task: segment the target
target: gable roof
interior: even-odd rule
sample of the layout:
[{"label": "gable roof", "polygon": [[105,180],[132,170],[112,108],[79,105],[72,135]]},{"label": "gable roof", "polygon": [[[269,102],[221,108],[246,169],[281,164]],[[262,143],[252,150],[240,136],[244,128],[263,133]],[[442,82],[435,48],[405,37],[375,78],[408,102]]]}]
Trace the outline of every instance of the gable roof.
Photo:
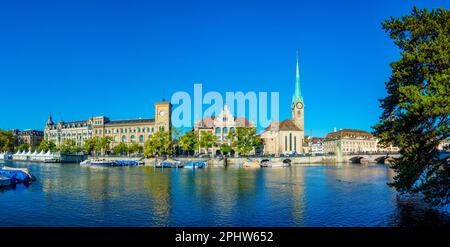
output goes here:
[{"label": "gable roof", "polygon": [[277,131],[277,124],[278,126],[278,131],[301,131],[301,130],[295,123],[288,119],[285,120],[281,122],[273,122],[264,130],[267,131]]}]

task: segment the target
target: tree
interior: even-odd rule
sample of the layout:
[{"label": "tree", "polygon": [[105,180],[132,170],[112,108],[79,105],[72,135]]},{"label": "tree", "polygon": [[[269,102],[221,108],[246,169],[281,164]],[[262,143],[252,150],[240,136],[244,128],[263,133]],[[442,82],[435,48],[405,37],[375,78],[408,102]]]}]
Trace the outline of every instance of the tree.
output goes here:
[{"label": "tree", "polygon": [[228,139],[231,140],[234,150],[238,153],[242,155],[243,154],[247,154],[255,148],[260,146],[262,144],[262,140],[257,136],[255,128],[250,128],[238,127],[232,131],[230,131],[228,135]]},{"label": "tree", "polygon": [[392,144],[400,148],[401,157],[393,160],[391,167],[397,172],[391,185],[401,193],[420,193],[424,195],[424,200],[432,205],[445,205],[449,203],[450,169],[446,159],[440,157],[436,146],[450,135],[450,11],[442,9],[427,11],[426,9],[420,10],[414,6],[412,14],[401,18],[392,17],[383,23],[383,29],[387,32],[401,51],[401,59],[391,63],[392,75],[386,83],[387,97],[380,100],[383,111],[378,124],[374,126],[375,133],[384,145]]},{"label": "tree", "polygon": [[135,154],[139,153],[143,151],[143,147],[137,143],[134,142],[132,143],[128,146],[128,152],[131,153],[135,153]]},{"label": "tree", "polygon": [[74,153],[79,152],[81,151],[81,147],[77,146],[75,141],[73,140],[66,140],[60,145],[59,149],[61,152],[68,153]]},{"label": "tree", "polygon": [[209,151],[209,148],[211,148],[216,145],[217,139],[217,138],[213,133],[204,131],[202,133],[201,131],[199,146],[202,148],[206,148],[207,152]]},{"label": "tree", "polygon": [[192,131],[189,131],[179,138],[179,144],[182,149],[186,152],[191,153],[189,152],[194,152],[198,147],[198,143],[199,143],[198,139],[198,135],[196,132]]},{"label": "tree", "polygon": [[0,152],[2,152],[13,151],[16,142],[16,138],[13,134],[12,131],[5,131],[0,129]]},{"label": "tree", "polygon": [[93,137],[90,138],[85,140],[84,143],[83,150],[86,154],[90,155],[95,149],[97,145],[98,141],[97,138]]},{"label": "tree", "polygon": [[128,153],[128,146],[124,143],[122,142],[120,143],[114,147],[113,146],[113,151],[116,155],[120,155]]},{"label": "tree", "polygon": [[220,150],[223,155],[227,155],[230,154],[233,149],[232,148],[232,147],[226,144],[222,144],[220,147]]},{"label": "tree", "polygon": [[152,136],[150,140],[149,140],[145,143],[144,152],[144,156],[147,157],[151,157],[157,155],[170,154],[173,152],[172,147],[171,133],[168,131],[159,131],[152,135]]},{"label": "tree", "polygon": [[30,150],[30,145],[28,143],[24,143],[18,146],[18,151],[23,152],[21,151],[26,151]]},{"label": "tree", "polygon": [[40,144],[37,149],[38,152],[44,151],[45,152],[51,151],[52,152],[56,151],[56,144],[52,141],[42,140]]},{"label": "tree", "polygon": [[98,141],[96,145],[96,151],[100,151],[102,155],[105,155],[109,150],[110,152],[110,144],[112,141],[112,137],[110,136],[102,136]]}]

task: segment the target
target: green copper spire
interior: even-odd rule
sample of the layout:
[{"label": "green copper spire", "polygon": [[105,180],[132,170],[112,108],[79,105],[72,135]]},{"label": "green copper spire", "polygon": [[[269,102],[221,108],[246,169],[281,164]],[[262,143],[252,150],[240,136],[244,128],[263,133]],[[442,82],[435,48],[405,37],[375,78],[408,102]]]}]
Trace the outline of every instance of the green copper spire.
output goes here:
[{"label": "green copper spire", "polygon": [[297,52],[297,57],[296,70],[296,74],[295,91],[295,95],[294,93],[292,102],[294,103],[299,101],[303,101],[301,94],[300,84],[299,71],[298,53],[298,49]]}]

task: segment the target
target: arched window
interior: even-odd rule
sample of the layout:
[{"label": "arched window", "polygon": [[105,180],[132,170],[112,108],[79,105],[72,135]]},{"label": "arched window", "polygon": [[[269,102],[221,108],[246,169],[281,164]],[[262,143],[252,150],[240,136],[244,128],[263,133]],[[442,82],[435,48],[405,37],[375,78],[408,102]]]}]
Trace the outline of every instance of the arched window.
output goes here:
[{"label": "arched window", "polygon": [[152,132],[154,132],[154,127],[152,127]]},{"label": "arched window", "polygon": [[128,133],[128,129],[125,128],[125,133]]},{"label": "arched window", "polygon": [[289,150],[292,151],[292,133],[289,133]]},{"label": "arched window", "polygon": [[118,135],[114,136],[114,142],[118,142],[118,136],[116,136]]},{"label": "arched window", "polygon": [[152,135],[150,133],[148,136],[149,141],[152,137]]},{"label": "arched window", "polygon": [[124,134],[122,137],[122,142],[126,142],[126,136]]},{"label": "arched window", "polygon": [[223,129],[223,134],[225,137],[228,133],[228,129],[229,128],[225,127]]},{"label": "arched window", "polygon": [[235,129],[236,128],[232,127],[230,128],[230,132],[234,131]]},{"label": "arched window", "polygon": [[142,143],[144,142],[144,137],[145,136],[141,135],[139,137],[139,142]]},{"label": "arched window", "polygon": [[140,132],[141,132],[141,128],[137,128],[137,131]]},{"label": "arched window", "polygon": [[217,126],[215,131],[216,135],[220,135],[221,131],[222,130],[218,127]]},{"label": "arched window", "polygon": [[133,135],[132,134],[130,140],[131,138],[131,142],[135,142],[135,136]]}]

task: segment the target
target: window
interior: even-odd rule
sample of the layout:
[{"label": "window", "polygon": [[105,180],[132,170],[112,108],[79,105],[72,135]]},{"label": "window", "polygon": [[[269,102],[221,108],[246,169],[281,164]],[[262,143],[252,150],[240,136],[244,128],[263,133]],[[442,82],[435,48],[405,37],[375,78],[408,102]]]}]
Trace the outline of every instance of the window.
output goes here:
[{"label": "window", "polygon": [[154,128],[153,126],[151,131],[154,132]]},{"label": "window", "polygon": [[133,135],[131,135],[131,139],[130,137],[131,142],[135,142],[135,136]]},{"label": "window", "polygon": [[114,136],[114,142],[118,142],[118,136]]},{"label": "window", "polygon": [[287,136],[285,136],[285,151],[287,151]]},{"label": "window", "polygon": [[139,142],[142,143],[144,142],[144,137],[145,136],[141,135],[139,137]]},{"label": "window", "polygon": [[141,132],[141,129],[139,128],[136,129],[138,130],[136,131]]},{"label": "window", "polygon": [[219,127],[217,127],[215,131],[216,135],[220,135],[220,131],[221,132]]},{"label": "window", "polygon": [[126,142],[126,136],[124,134],[122,137],[122,142]]},{"label": "window", "polygon": [[227,122],[227,117],[223,117],[223,122]]},{"label": "window", "polygon": [[289,133],[289,150],[292,151],[292,133]]},{"label": "window", "polygon": [[297,151],[296,146],[296,136],[294,136],[294,151]]},{"label": "window", "polygon": [[228,129],[229,128],[225,127],[223,129],[223,134],[224,136],[227,135],[228,131]]}]

